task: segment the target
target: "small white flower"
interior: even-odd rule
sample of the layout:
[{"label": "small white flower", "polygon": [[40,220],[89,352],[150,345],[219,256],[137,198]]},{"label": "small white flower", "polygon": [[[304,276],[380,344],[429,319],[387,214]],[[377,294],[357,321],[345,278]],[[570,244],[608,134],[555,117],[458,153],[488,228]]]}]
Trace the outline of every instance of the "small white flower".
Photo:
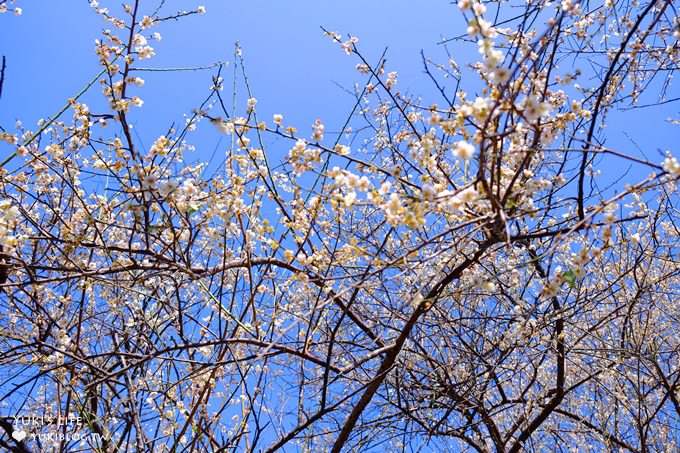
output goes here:
[{"label": "small white flower", "polygon": [[147,40],[143,35],[139,34],[135,34],[132,41],[134,45],[139,46],[145,46],[148,42]]},{"label": "small white flower", "polygon": [[483,15],[486,11],[486,6],[484,5],[480,2],[475,2],[473,5],[473,10],[476,15],[479,16]]},{"label": "small white flower", "polygon": [[146,174],[142,176],[141,181],[142,188],[147,189],[155,189],[158,179],[157,175],[153,174]]},{"label": "small white flower", "polygon": [[349,155],[351,151],[349,147],[345,145],[337,144],[334,149],[338,155],[342,156]]},{"label": "small white flower", "polygon": [[433,185],[429,184],[424,184],[421,190],[423,198],[424,199],[428,201],[430,201],[434,199],[436,195],[436,191]]},{"label": "small white flower", "polygon": [[153,57],[155,54],[154,49],[150,46],[139,46],[135,49],[138,54],[140,59],[147,59]]},{"label": "small white flower", "polygon": [[493,70],[490,74],[490,78],[496,83],[500,85],[505,84],[510,78],[511,74],[509,68],[499,67]]},{"label": "small white flower", "polygon": [[348,208],[352,206],[356,200],[356,193],[354,190],[350,190],[344,197],[343,202],[344,206]]},{"label": "small white flower", "polygon": [[474,146],[463,140],[457,142],[454,146],[453,153],[454,157],[460,158],[466,160],[472,159],[474,155],[475,150]]},{"label": "small white flower", "polygon": [[393,71],[388,73],[388,76],[385,85],[388,89],[392,86],[396,85],[397,81],[397,71]]},{"label": "small white flower", "polygon": [[168,197],[168,196],[176,190],[179,186],[178,182],[175,180],[169,180],[165,182],[164,182],[160,188],[159,191],[160,195],[164,198]]},{"label": "small white flower", "polygon": [[668,154],[666,158],[662,164],[664,171],[675,177],[680,176],[680,164],[676,158]]},{"label": "small white flower", "polygon": [[550,104],[546,102],[540,102],[536,96],[530,95],[525,98],[521,103],[523,115],[529,123],[535,123],[539,119],[547,115],[550,111]]},{"label": "small white flower", "polygon": [[146,29],[154,25],[154,21],[153,20],[150,16],[144,16],[141,22],[140,21],[140,25],[142,29]]},{"label": "small white flower", "polygon": [[217,123],[217,127],[220,132],[227,134],[233,134],[234,132],[234,123],[230,121],[220,121],[218,122]]},{"label": "small white flower", "polygon": [[249,98],[247,102],[248,111],[250,111],[254,110],[255,106],[257,103],[257,99],[253,98]]},{"label": "small white flower", "polygon": [[323,140],[324,133],[325,129],[325,127],[321,121],[321,120],[317,119],[312,127],[313,132],[312,137],[312,139],[316,140],[318,142]]},{"label": "small white flower", "polygon": [[388,169],[389,172],[391,176],[395,178],[399,178],[401,175],[403,171],[403,167],[401,165],[397,164]]}]

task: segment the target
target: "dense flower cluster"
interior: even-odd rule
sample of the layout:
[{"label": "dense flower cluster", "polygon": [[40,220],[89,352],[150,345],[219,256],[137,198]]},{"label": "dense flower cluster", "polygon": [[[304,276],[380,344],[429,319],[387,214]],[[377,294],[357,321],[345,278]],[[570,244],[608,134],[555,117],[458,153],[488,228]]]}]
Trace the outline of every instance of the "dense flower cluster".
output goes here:
[{"label": "dense flower cluster", "polygon": [[[221,64],[203,103],[174,126],[152,131],[145,145],[132,128],[145,125],[143,93],[152,88],[139,75],[140,64],[155,59],[162,24],[207,14],[205,6],[171,13],[164,1],[157,10],[140,1],[121,5],[93,0],[88,4],[107,24],[94,48],[102,71],[86,89],[99,85],[87,102],[71,98],[62,112],[31,130],[20,123],[0,129],[0,143],[11,150],[0,171],[0,283],[3,404],[40,413],[78,414],[99,438],[40,446],[72,450],[205,451],[302,449],[306,451],[446,449],[465,451],[553,451],[565,445],[586,450],[660,451],[677,441],[680,342],[677,198],[680,163],[669,151],[663,160],[605,147],[608,114],[624,115],[642,102],[666,104],[650,92],[659,73],[672,74],[680,62],[680,23],[669,0],[643,2],[509,1],[458,0],[457,7],[468,29],[454,44],[473,48],[473,61],[423,62],[441,97],[435,103],[409,96],[396,69],[364,57],[357,37],[326,33],[343,52],[355,59],[357,104],[348,124],[336,135],[333,119],[317,120],[301,134],[278,113],[261,122],[265,104],[235,79],[234,105],[227,109]],[[219,169],[193,152],[201,133],[218,136]],[[2,425],[0,443],[23,451],[37,443]],[[22,13],[13,1],[0,0],[0,12]],[[635,168],[620,181],[620,166]],[[669,76],[662,97],[672,88]]]}]

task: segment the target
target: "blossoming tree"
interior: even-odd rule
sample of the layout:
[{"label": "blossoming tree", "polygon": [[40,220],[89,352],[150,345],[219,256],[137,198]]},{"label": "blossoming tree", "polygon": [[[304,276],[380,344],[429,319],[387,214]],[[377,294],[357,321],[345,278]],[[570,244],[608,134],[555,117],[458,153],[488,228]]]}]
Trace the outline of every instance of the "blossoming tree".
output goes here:
[{"label": "blossoming tree", "polygon": [[[214,86],[183,126],[164,131],[148,148],[135,141],[126,115],[142,106],[144,80],[135,69],[154,56],[155,25],[206,10],[166,13],[162,0],[150,10],[137,0],[114,13],[93,0],[89,3],[110,26],[95,47],[102,70],[85,89],[101,86],[105,103],[86,105],[74,96],[63,111],[32,128],[3,127],[0,137],[5,143],[0,181],[1,308],[0,347],[2,448],[13,451],[260,451],[291,450],[322,451],[550,451],[560,447],[581,451],[669,451],[680,442],[680,281],[677,183],[680,165],[670,153],[654,159],[605,146],[607,115],[624,115],[643,103],[653,108],[673,102],[671,78],[680,60],[678,7],[670,0],[615,1],[457,1],[470,28],[446,46],[478,46],[479,61],[438,63],[423,58],[424,68],[441,97],[427,101],[404,94],[395,71],[361,53],[358,38],[326,32],[358,65],[356,103],[341,134],[331,141],[320,119],[307,137],[277,114],[269,121],[259,117],[253,95],[236,116],[225,106],[221,67],[215,67]],[[223,167],[207,177],[203,165],[184,162],[196,127],[231,136]],[[638,178],[617,180],[603,163],[634,166]],[[67,436],[68,424],[53,422],[76,417],[81,429],[97,437]],[[18,425],[19,414],[40,415],[40,423]],[[13,2],[1,1],[0,12],[22,13]],[[651,81],[665,77],[660,93]]]}]

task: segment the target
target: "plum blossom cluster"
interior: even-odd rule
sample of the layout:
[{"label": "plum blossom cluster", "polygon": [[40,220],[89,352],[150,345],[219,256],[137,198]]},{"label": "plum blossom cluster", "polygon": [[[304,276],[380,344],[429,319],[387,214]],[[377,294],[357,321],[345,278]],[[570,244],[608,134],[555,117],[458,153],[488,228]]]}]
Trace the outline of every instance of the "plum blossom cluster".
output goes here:
[{"label": "plum blossom cluster", "polygon": [[[0,14],[5,14],[3,13],[11,12],[16,16],[20,16],[23,12],[22,8],[14,6],[8,6],[8,4],[7,3],[3,1],[0,5]],[[9,5],[14,5],[15,1],[16,0],[9,0]]]},{"label": "plum blossom cluster", "polygon": [[677,159],[669,154],[663,162],[662,166],[663,170],[669,174],[673,177],[677,177],[680,176],[680,164]]},{"label": "plum blossom cluster", "polygon": [[10,200],[4,199],[6,200],[0,200],[0,248],[5,251],[12,250],[17,247],[19,238],[15,235],[15,230],[21,219],[21,215],[17,206]]},{"label": "plum blossom cluster", "polygon": [[459,0],[457,4],[460,9],[465,12],[471,12],[473,17],[469,20],[467,32],[473,38],[480,34],[484,37],[488,38],[492,38],[496,36],[497,32],[490,22],[486,20],[482,17],[488,8],[479,0]]},{"label": "plum blossom cluster", "polygon": [[303,173],[315,167],[315,165],[321,162],[321,152],[318,148],[309,146],[306,140],[302,139],[298,139],[288,153],[288,161],[293,167],[293,172],[296,176],[300,176]]},{"label": "plum blossom cluster", "polygon": [[334,194],[333,199],[334,202],[332,206],[337,209],[338,207],[343,208],[348,208],[352,206],[357,199],[357,191],[366,193],[373,187],[367,176],[359,176],[346,170],[342,170],[335,165],[328,173],[328,177],[333,179],[335,184],[338,189]]},{"label": "plum blossom cluster", "polygon": [[340,33],[328,31],[324,31],[324,35],[329,37],[336,43],[340,44],[341,48],[347,55],[351,55],[353,51],[354,46],[359,42],[359,38],[355,36],[349,36],[349,39],[343,41]]},{"label": "plum blossom cluster", "polygon": [[511,74],[509,68],[502,66],[504,58],[503,52],[494,48],[493,40],[489,38],[483,38],[478,41],[479,51],[483,58],[483,70],[486,76],[495,84],[502,85],[509,81]]},{"label": "plum blossom cluster", "polygon": [[[63,444],[62,449],[193,451],[306,449],[311,451],[402,450],[426,443],[434,450],[551,451],[567,443],[590,446],[592,451],[660,449],[675,442],[677,370],[670,366],[680,357],[677,195],[678,160],[669,154],[660,166],[630,152],[596,147],[617,123],[602,127],[610,111],[626,116],[625,103],[644,98],[654,74],[676,68],[678,19],[671,16],[671,3],[606,2],[604,7],[581,2],[458,0],[468,34],[455,43],[473,48],[471,61],[422,61],[439,95],[410,96],[395,71],[363,54],[357,38],[328,33],[344,52],[357,58],[357,106],[335,144],[327,145],[326,125],[319,119],[302,135],[277,112],[269,126],[256,118],[261,105],[235,70],[231,85],[219,64],[202,103],[171,127],[157,128],[138,93],[149,88],[136,69],[156,54],[157,27],[180,20],[202,20],[203,6],[172,12],[170,4],[88,2],[107,25],[94,49],[103,72],[95,78],[105,96],[85,103],[72,98],[60,116],[39,122],[37,132],[18,124],[0,129],[0,139],[16,159],[2,165],[0,188],[0,309],[7,314],[0,323],[7,390],[0,398],[24,398],[26,408],[86,414],[91,430],[112,441],[95,445]],[[619,183],[617,171],[596,164],[604,156],[609,161],[659,170],[635,182]],[[207,162],[204,136],[212,133],[219,144],[212,165]],[[233,107],[220,92],[234,85]]]}]

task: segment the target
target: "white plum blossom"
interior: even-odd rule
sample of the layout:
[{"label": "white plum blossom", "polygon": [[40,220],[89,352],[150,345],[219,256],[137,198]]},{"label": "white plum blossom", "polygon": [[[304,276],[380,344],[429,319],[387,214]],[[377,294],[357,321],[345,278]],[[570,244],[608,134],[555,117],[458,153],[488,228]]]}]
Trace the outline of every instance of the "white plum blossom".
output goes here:
[{"label": "white plum blossom", "polygon": [[388,89],[397,84],[397,71],[393,71],[388,73],[388,76],[385,85]]},{"label": "white plum blossom", "polygon": [[549,113],[551,108],[549,102],[541,102],[536,95],[530,95],[525,97],[520,104],[524,118],[530,123],[535,123],[541,118],[547,116]]},{"label": "white plum blossom", "polygon": [[427,183],[429,184],[424,184],[421,189],[422,195],[425,200],[429,201],[433,200],[436,196],[436,191],[435,187],[431,184]]},{"label": "white plum blossom", "polygon": [[671,176],[676,177],[680,176],[680,164],[676,158],[670,155],[670,152],[663,162],[662,165],[663,170],[671,175]]},{"label": "white plum blossom", "polygon": [[473,158],[475,150],[474,146],[466,141],[462,140],[454,144],[453,152],[453,156],[464,160],[469,160]]}]

